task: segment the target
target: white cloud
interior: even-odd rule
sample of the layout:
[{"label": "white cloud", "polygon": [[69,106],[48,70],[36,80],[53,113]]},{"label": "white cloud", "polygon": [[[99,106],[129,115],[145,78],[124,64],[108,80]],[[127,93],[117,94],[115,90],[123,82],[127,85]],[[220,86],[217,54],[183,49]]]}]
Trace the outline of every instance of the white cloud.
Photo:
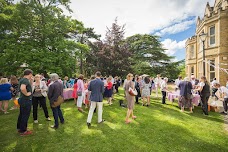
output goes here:
[{"label": "white cloud", "polygon": [[161,30],[160,31],[155,33],[155,35],[160,36],[162,36],[166,34],[174,34],[185,31],[186,30],[190,28],[193,23],[194,25],[195,21],[196,20],[186,20],[188,21],[184,21],[173,25],[165,28]]},{"label": "white cloud", "polygon": [[180,61],[176,58],[174,58],[170,60],[172,61],[170,62],[176,62]]},{"label": "white cloud", "polygon": [[[181,26],[181,24],[177,24],[176,27],[177,28],[171,26],[172,25],[178,23],[181,21],[185,20],[190,16],[202,16],[204,12],[207,1],[209,1],[212,6],[215,0],[164,0],[160,1],[156,0],[119,0],[72,0],[70,7],[75,12],[71,15],[80,20],[88,27],[94,27],[96,32],[104,37],[106,30],[106,26],[110,27],[114,20],[118,16],[119,24],[126,24],[126,37],[137,33],[141,33],[141,34],[153,32],[162,29],[168,33],[174,28],[175,28],[178,33],[177,26]],[[191,21],[187,22],[186,20],[185,26],[182,27],[182,31],[187,28]],[[170,26],[171,27],[167,29],[163,29]]]},{"label": "white cloud", "polygon": [[168,50],[165,50],[165,53],[171,56],[175,54],[175,53],[184,49],[185,47],[185,43],[187,39],[186,39],[182,41],[177,42],[176,40],[166,39],[160,43],[164,44],[163,45],[163,48]]}]

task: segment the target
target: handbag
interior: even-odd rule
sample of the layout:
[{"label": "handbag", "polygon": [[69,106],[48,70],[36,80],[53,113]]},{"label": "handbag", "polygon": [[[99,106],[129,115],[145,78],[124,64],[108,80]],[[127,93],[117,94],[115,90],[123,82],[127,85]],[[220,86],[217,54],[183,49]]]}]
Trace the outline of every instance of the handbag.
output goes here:
[{"label": "handbag", "polygon": [[82,96],[82,91],[77,91],[77,96]]},{"label": "handbag", "polygon": [[60,95],[57,99],[57,100],[50,106],[54,108],[60,106],[64,101],[63,97]]},{"label": "handbag", "polygon": [[187,93],[187,99],[193,99],[194,96],[191,94]]},{"label": "handbag", "polygon": [[190,93],[192,94],[188,93],[188,89],[189,83],[187,81],[187,89],[186,87],[187,91],[187,97],[186,95],[187,99],[193,99],[194,97],[192,93]]},{"label": "handbag", "polygon": [[133,90],[130,86],[128,91],[131,96],[136,96],[138,94],[136,89]]},{"label": "handbag", "polygon": [[18,100],[19,99],[16,99],[13,101],[16,106],[19,107],[20,107]]}]

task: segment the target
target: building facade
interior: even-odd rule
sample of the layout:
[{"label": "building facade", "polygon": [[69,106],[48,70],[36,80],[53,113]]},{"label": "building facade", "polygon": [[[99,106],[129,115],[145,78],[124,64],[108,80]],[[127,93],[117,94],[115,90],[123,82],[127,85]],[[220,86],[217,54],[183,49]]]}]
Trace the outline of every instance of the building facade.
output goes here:
[{"label": "building facade", "polygon": [[[218,81],[224,86],[228,77],[228,0],[215,0],[214,6],[212,7],[207,3],[205,10],[204,16],[201,20],[199,16],[196,24],[196,31],[195,35],[190,38],[186,41],[186,74],[189,78],[192,74],[196,76],[196,78],[200,78],[203,74],[203,43],[201,40],[199,35],[202,33],[206,33],[207,35],[205,42],[205,75],[211,82],[213,78],[217,78]],[[227,69],[227,74],[225,70],[222,69]]]}]

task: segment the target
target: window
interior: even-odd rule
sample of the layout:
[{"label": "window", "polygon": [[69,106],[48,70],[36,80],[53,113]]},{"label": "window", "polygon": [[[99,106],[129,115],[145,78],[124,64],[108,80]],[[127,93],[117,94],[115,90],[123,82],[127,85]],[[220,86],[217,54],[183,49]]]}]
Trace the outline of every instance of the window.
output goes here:
[{"label": "window", "polygon": [[216,45],[215,44],[215,26],[211,26],[213,27],[210,27],[209,32],[209,42],[210,46]]},{"label": "window", "polygon": [[210,73],[209,78],[210,82],[214,81],[213,80],[214,77],[215,79],[215,60],[209,60],[210,65],[209,66],[209,75]]},{"label": "window", "polygon": [[190,47],[190,59],[194,58],[194,45],[193,45],[191,46]]},{"label": "window", "polygon": [[191,75],[194,75],[194,66],[192,66],[191,69]]},{"label": "window", "polygon": [[203,62],[201,61],[202,62],[198,62],[198,69],[199,73],[198,77],[201,78],[199,77],[203,76]]}]

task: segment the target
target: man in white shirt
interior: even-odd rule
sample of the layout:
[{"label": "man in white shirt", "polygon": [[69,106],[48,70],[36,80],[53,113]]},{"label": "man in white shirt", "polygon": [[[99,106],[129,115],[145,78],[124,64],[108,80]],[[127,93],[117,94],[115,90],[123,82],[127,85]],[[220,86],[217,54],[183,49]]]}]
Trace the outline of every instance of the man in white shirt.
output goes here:
[{"label": "man in white shirt", "polygon": [[155,85],[156,95],[157,98],[158,96],[158,89],[160,86],[162,81],[160,75],[161,74],[158,74],[154,81]]},{"label": "man in white shirt", "polygon": [[168,91],[168,85],[167,87],[168,78],[164,78],[164,80],[162,80],[160,84],[162,95],[162,104],[166,104],[166,94]]},{"label": "man in white shirt", "polygon": [[174,83],[175,85],[175,91],[176,91],[180,88],[178,87],[180,83],[182,80],[182,76],[179,76],[178,79],[176,79]]},{"label": "man in white shirt", "polygon": [[108,85],[107,84],[107,79],[108,78],[104,77],[103,82],[104,82],[104,86]]},{"label": "man in white shirt", "polygon": [[227,107],[228,101],[228,89],[226,87],[222,86],[218,83],[214,83],[216,84],[214,85],[218,90],[221,94],[221,98],[219,98],[223,101],[224,111],[224,112],[220,113],[226,115],[227,115],[228,105]]}]

